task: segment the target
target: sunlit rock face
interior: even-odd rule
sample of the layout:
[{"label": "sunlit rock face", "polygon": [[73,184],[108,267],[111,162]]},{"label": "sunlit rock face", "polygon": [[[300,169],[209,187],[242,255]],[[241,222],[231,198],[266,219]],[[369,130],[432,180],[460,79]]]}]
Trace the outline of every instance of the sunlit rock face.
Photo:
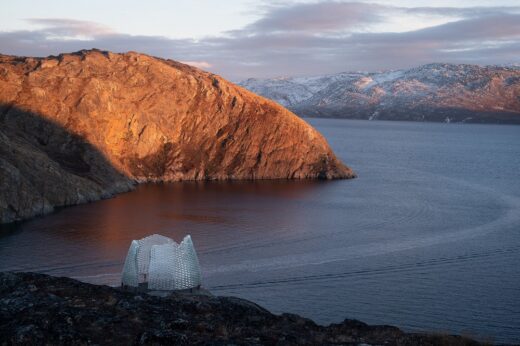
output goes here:
[{"label": "sunlit rock face", "polygon": [[49,212],[56,206],[75,204],[110,196],[116,193],[129,190],[134,182],[196,180],[306,178],[350,178],[355,174],[337,159],[321,135],[297,116],[273,102],[258,96],[217,76],[180,63],[136,53],[117,54],[92,50],[44,58],[0,56],[0,222],[7,222]]}]

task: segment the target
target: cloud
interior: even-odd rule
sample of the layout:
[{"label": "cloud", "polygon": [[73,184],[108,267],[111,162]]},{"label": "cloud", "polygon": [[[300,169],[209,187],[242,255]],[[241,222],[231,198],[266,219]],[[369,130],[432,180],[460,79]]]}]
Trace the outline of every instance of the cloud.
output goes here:
[{"label": "cloud", "polygon": [[359,2],[324,1],[313,3],[297,3],[287,6],[267,6],[262,18],[245,28],[242,33],[260,32],[264,33],[271,32],[289,32],[326,33],[339,33],[352,31],[357,32],[370,30],[373,25],[387,22],[397,17],[404,22],[412,16],[431,17],[442,17],[447,23],[452,19],[464,19],[508,13],[513,14],[520,14],[520,7],[465,7],[461,8],[453,7],[408,7],[392,6],[373,3]]},{"label": "cloud", "polygon": [[205,61],[179,61],[182,63],[196,67],[202,69],[208,69],[212,67],[213,66],[209,63]]},{"label": "cloud", "polygon": [[453,7],[414,7],[410,8],[404,7],[396,7],[396,9],[404,13],[410,14],[433,15],[443,16],[460,17],[468,18],[510,13],[512,14],[520,12],[520,7],[504,6],[499,6],[495,7],[465,7],[461,8]]},{"label": "cloud", "polygon": [[[140,36],[118,33],[100,24],[67,19],[31,19],[30,23],[41,27],[34,30],[0,32],[0,48],[4,54],[41,56],[92,48],[96,48],[120,52],[134,50],[157,56],[178,60],[222,75],[233,80],[251,77],[272,77],[282,75],[307,75],[333,73],[344,71],[363,70],[368,71],[411,67],[430,62],[440,62],[494,64],[517,62],[520,55],[520,7],[507,7],[439,8],[419,7],[409,8],[361,3],[328,2],[267,7],[260,19],[240,30],[236,30],[219,37],[209,37],[197,40],[189,39],[174,39],[158,36]],[[382,22],[399,19],[402,15],[420,18],[438,16],[449,19],[437,25],[403,32],[389,32],[369,30],[371,26]]]},{"label": "cloud", "polygon": [[332,2],[328,1],[319,3],[306,3],[296,4],[287,7],[279,6],[270,7],[261,19],[246,28],[247,32],[255,32],[259,31],[266,32],[328,32],[355,28],[364,25],[381,21],[383,18],[380,14],[387,6],[374,4],[351,2]]},{"label": "cloud", "polygon": [[61,37],[92,37],[101,35],[114,34],[113,30],[106,26],[95,22],[86,21],[69,19],[53,18],[29,18],[25,20],[31,24],[43,27],[39,30],[43,32],[48,36]]}]

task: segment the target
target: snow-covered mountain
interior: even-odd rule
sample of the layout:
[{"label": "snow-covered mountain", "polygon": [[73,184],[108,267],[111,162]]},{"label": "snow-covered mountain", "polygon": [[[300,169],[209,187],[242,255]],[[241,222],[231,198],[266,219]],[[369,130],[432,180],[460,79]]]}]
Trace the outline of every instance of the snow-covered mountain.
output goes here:
[{"label": "snow-covered mountain", "polygon": [[328,117],[367,119],[470,122],[520,123],[520,67],[515,65],[503,66],[485,66],[435,63],[407,70],[400,70],[370,73],[366,72],[344,73],[312,77],[279,78],[269,79],[247,79],[238,84],[285,106],[301,116]]}]

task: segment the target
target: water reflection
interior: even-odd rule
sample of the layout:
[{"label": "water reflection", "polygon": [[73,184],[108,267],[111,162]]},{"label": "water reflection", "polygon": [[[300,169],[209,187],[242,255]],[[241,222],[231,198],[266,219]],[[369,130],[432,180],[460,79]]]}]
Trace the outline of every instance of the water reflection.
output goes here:
[{"label": "water reflection", "polygon": [[[137,191],[120,195],[115,198],[91,204],[66,208],[43,218],[37,218],[21,224],[1,226],[0,249],[3,259],[0,269],[31,270],[44,272],[56,275],[69,275],[80,276],[99,271],[99,266],[110,267],[113,273],[118,273],[130,242],[153,233],[159,233],[179,240],[186,234],[191,233],[202,254],[210,247],[216,252],[215,243],[228,244],[238,238],[247,227],[248,214],[253,213],[262,219],[272,219],[280,225],[279,229],[286,230],[295,224],[291,210],[282,208],[288,200],[296,201],[303,198],[316,189],[325,187],[328,183],[315,181],[247,181],[243,182],[193,182],[162,184],[150,184],[137,187]],[[27,257],[19,256],[19,252],[31,254]],[[284,211],[280,213],[272,213],[273,208]],[[256,232],[250,226],[249,232]]]}]

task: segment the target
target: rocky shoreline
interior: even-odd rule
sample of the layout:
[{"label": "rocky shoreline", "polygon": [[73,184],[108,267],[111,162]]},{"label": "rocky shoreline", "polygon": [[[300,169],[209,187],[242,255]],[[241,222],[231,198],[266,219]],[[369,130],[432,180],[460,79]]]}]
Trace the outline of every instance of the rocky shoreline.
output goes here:
[{"label": "rocky shoreline", "polygon": [[321,326],[308,319],[292,314],[276,315],[253,303],[239,298],[174,293],[164,298],[142,293],[125,292],[115,288],[84,283],[68,278],[53,277],[41,274],[0,272],[0,345],[68,345],[72,344],[125,345],[135,344],[158,345],[166,344],[183,345],[331,345],[480,345],[477,341],[460,336],[451,335],[406,333],[393,326],[370,326],[359,321],[346,319],[342,323]]}]

